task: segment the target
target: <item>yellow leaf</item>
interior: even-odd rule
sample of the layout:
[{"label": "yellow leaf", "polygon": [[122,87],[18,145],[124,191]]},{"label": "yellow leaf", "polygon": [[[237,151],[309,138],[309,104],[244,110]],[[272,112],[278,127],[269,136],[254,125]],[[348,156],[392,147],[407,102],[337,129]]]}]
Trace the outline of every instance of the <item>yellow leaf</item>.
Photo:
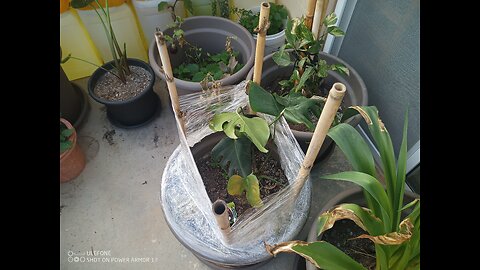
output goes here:
[{"label": "yellow leaf", "polygon": [[244,189],[243,186],[243,178],[239,175],[232,175],[228,181],[227,186],[227,190],[229,194],[233,196],[237,196],[242,195]]}]

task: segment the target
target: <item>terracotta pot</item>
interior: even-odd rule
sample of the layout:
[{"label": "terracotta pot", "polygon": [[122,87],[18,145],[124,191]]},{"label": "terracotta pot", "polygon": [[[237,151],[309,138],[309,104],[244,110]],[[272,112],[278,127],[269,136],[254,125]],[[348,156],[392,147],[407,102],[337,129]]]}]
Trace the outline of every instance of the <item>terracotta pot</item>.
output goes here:
[{"label": "terracotta pot", "polygon": [[[72,134],[69,139],[72,143],[72,148],[60,154],[60,182],[66,182],[71,180],[77,177],[83,170],[85,166],[85,155],[80,147],[77,142],[77,134],[75,130]],[[70,122],[60,117],[60,121],[69,129],[73,128]]]}]

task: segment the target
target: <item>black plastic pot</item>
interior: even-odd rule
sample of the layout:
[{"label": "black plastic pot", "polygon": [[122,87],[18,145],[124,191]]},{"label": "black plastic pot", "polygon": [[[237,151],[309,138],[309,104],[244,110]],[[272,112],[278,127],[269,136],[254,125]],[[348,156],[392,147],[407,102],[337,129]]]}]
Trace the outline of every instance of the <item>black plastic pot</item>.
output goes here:
[{"label": "black plastic pot", "polygon": [[[357,204],[366,208],[366,204],[363,193],[362,188],[356,186],[346,190],[338,194],[328,201],[320,211],[319,215],[333,208],[334,207],[343,203],[352,203]],[[316,241],[321,238],[322,235],[318,236],[316,232],[318,223],[318,218],[316,218],[313,223],[311,227],[307,238],[307,242],[312,242]],[[404,204],[408,203],[419,197],[417,194],[407,191],[405,191],[404,196]],[[318,269],[314,265],[307,261],[306,262],[306,270],[314,270]]]},{"label": "black plastic pot", "polygon": [[[77,85],[68,80],[68,78],[62,67],[60,65],[60,109],[61,117],[64,118],[73,125],[76,130],[78,130],[86,116],[88,111],[89,107],[88,99],[85,91],[84,91]],[[60,61],[62,58],[62,51],[60,47]]]},{"label": "black plastic pot", "polygon": [[86,116],[88,111],[89,105],[87,96],[85,91],[84,91],[77,85],[69,81],[63,69],[60,66],[60,109],[61,117],[66,119],[78,130]]},{"label": "black plastic pot", "polygon": [[[319,53],[320,58],[326,61],[328,65],[335,64],[344,64],[350,71],[350,76],[344,76],[332,71],[328,71],[328,75],[324,80],[324,84],[331,85],[336,82],[341,82],[346,86],[347,92],[343,100],[342,106],[345,108],[356,105],[360,106],[364,106],[368,105],[368,94],[367,89],[360,75],[347,63],[338,57],[322,52]],[[264,58],[262,71],[261,86],[264,87],[270,84],[279,77],[290,77],[293,70],[293,65],[287,66],[285,67],[277,65],[273,60],[273,53]],[[313,132],[306,132],[294,130],[292,128],[292,132],[297,140],[305,154],[313,134]],[[333,149],[335,144],[328,135],[324,141],[315,162],[323,160]],[[345,122],[355,127],[361,120],[361,115],[357,115],[354,117],[350,118]],[[253,67],[247,75],[247,80],[252,80],[253,76]],[[286,51],[292,52],[291,49]]]},{"label": "black plastic pot", "polygon": [[[98,81],[106,72],[105,70],[99,68],[93,73],[88,82],[88,90],[91,97],[98,102],[105,105],[107,110],[107,117],[113,125],[123,128],[133,128],[141,126],[153,120],[159,107],[159,96],[153,91],[153,87],[155,80],[155,75],[151,67],[146,63],[140,60],[130,58],[126,60],[130,66],[136,66],[145,69],[151,76],[151,80],[147,88],[138,95],[128,100],[122,101],[110,101],[96,96],[93,91]],[[113,68],[113,60],[101,66],[109,71]]]},{"label": "black plastic pot", "polygon": [[[184,32],[185,39],[189,42],[201,48],[205,51],[212,54],[221,52],[225,50],[225,42],[227,37],[234,37],[231,41],[231,45],[233,49],[239,52],[239,56],[237,60],[245,65],[240,70],[228,77],[222,79],[218,81],[222,86],[233,85],[243,81],[254,63],[255,43],[251,34],[241,25],[225,18],[212,16],[195,16],[186,19],[182,24],[182,28]],[[156,42],[154,39],[149,47],[149,61],[156,75],[165,81],[165,76],[160,70],[162,65]],[[178,94],[183,95],[195,92],[201,91],[202,88],[199,82],[192,82],[174,78],[177,88]],[[174,54],[169,48],[169,57],[173,69],[185,61],[185,56],[184,49],[178,47]],[[164,31],[164,33],[171,36],[173,32],[172,27]]]}]

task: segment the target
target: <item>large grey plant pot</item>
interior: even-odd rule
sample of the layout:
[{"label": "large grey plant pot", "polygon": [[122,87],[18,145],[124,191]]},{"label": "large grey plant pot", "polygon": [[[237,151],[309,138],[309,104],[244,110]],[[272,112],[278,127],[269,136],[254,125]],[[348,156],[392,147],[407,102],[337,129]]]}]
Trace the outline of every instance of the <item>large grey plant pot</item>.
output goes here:
[{"label": "large grey plant pot", "polygon": [[[366,205],[362,188],[355,186],[355,187],[345,190],[335,196],[327,202],[317,215],[319,215],[333,208],[334,207],[343,203],[352,203],[360,205],[365,207]],[[318,218],[316,218],[311,227],[307,238],[307,242],[312,242],[316,241],[321,238],[321,234],[317,239],[316,231],[318,223]],[[405,191],[404,196],[404,204],[408,203],[419,197],[418,195],[409,191]],[[306,270],[314,270],[318,269],[314,265],[307,261],[306,262]]]},{"label": "large grey plant pot", "polygon": [[[220,270],[233,269],[251,270],[256,269],[270,261],[273,257],[266,252],[262,257],[255,259],[247,258],[250,262],[239,262],[228,257],[221,261],[212,257],[212,252],[217,253],[223,253],[220,251],[211,249],[208,245],[202,243],[202,249],[194,242],[198,241],[203,242],[202,239],[195,239],[196,236],[192,237],[186,237],[184,232],[180,230],[171,215],[177,216],[178,212],[175,208],[171,208],[171,201],[165,196],[161,196],[162,208],[166,222],[169,228],[178,241],[193,253],[198,259],[211,268]],[[166,165],[162,178],[161,189],[161,194],[174,194],[171,182],[180,172],[170,169],[178,160],[182,154],[180,145],[178,146],[169,158]],[[211,150],[221,139],[225,137],[223,133],[215,133],[207,136],[191,148],[193,156],[197,160],[210,154]],[[291,239],[295,239],[298,234],[302,229],[306,221],[310,209],[311,187],[308,181],[299,196],[305,196],[309,198],[306,204],[300,207],[304,217],[292,221],[296,229],[291,231],[286,234],[286,238]],[[190,203],[188,198],[184,194],[189,193],[185,190],[178,193],[180,197],[175,196],[175,200],[181,200],[186,205]],[[272,148],[272,155],[277,156],[276,149]]]},{"label": "large grey plant pot", "polygon": [[[213,16],[196,16],[185,19],[181,27],[185,33],[185,39],[189,42],[198,46],[207,52],[212,53],[219,53],[225,49],[225,42],[227,37],[234,37],[231,41],[232,48],[239,52],[238,62],[245,64],[244,67],[234,74],[226,78],[219,80],[222,86],[233,85],[238,83],[245,79],[246,75],[253,65],[254,61],[255,47],[255,43],[251,34],[242,26],[227,19]],[[160,68],[162,65],[155,40],[150,43],[148,54],[150,64],[156,75],[165,81],[165,77]],[[177,87],[178,94],[183,95],[203,90],[200,83],[182,80],[175,78],[174,80]],[[169,49],[169,56],[173,69],[185,61],[184,49],[180,48],[173,54]],[[172,35],[173,29],[164,30],[164,34]]]},{"label": "large grey plant pot", "polygon": [[[368,105],[368,93],[365,84],[359,74],[347,63],[338,57],[322,52],[318,55],[329,64],[344,64],[350,71],[350,76],[344,76],[332,71],[329,71],[324,83],[328,85],[333,85],[333,83],[340,82],[346,86],[347,92],[343,100],[342,106],[346,108],[350,106],[364,106]],[[272,82],[279,77],[286,76],[290,77],[293,70],[293,65],[287,66],[288,67],[279,66],[273,61],[272,54],[265,56],[263,63],[261,82],[261,86],[264,87]],[[313,135],[313,132],[306,132],[294,130],[292,128],[292,132],[305,153]],[[335,145],[331,138],[327,136],[324,141],[318,155],[317,154],[316,162],[323,160],[331,151]],[[356,115],[356,116],[349,118],[346,122],[354,127],[357,126],[361,119],[361,115]],[[247,75],[247,80],[252,80],[253,76],[253,67]],[[292,52],[291,49],[286,51]]]}]

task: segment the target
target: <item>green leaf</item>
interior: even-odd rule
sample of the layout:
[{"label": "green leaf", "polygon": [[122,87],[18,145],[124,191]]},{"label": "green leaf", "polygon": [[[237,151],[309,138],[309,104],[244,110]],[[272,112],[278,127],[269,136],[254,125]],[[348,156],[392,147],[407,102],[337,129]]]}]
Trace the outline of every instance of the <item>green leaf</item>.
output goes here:
[{"label": "green leaf", "polygon": [[307,52],[311,54],[317,54],[321,51],[322,43],[320,40],[316,40],[311,44],[312,45],[308,47]]},{"label": "green leaf", "polygon": [[304,71],[304,72],[301,77],[298,84],[297,85],[293,90],[296,92],[302,91],[301,90],[306,82],[312,75],[314,72],[314,68],[310,66]]},{"label": "green leaf", "polygon": [[336,26],[330,26],[327,28],[327,32],[332,35],[336,37],[340,37],[345,35],[345,32],[338,27]]},{"label": "green leaf", "polygon": [[406,266],[405,270],[420,270],[420,254],[418,254],[418,255],[411,259],[408,263],[407,268]]},{"label": "green leaf", "polygon": [[237,173],[244,177],[250,174],[252,170],[251,167],[252,154],[251,153],[251,142],[244,136],[242,136],[237,139],[224,138],[217,143],[211,151],[213,159],[217,162],[219,162],[225,169],[228,165],[228,175],[231,176]]},{"label": "green leaf", "polygon": [[372,177],[376,177],[376,172],[374,160],[369,147],[363,138],[355,128],[348,124],[341,123],[336,126],[330,129],[327,135],[333,139],[338,147],[340,148],[345,156],[352,166],[352,168],[356,171],[362,172],[371,175]]},{"label": "green leaf", "polygon": [[159,3],[158,6],[158,12],[164,11],[169,5],[169,4],[170,3],[163,1]]},{"label": "green leaf", "polygon": [[68,138],[73,134],[74,130],[75,129],[66,129],[62,131],[61,134],[63,137]]},{"label": "green leaf", "polygon": [[320,101],[313,99],[304,97],[301,93],[290,92],[287,96],[282,97],[274,94],[274,96],[278,103],[284,106],[284,115],[287,120],[292,123],[301,124],[305,124],[309,130],[313,131],[315,127],[310,119],[310,114],[317,110],[321,110]]},{"label": "green leaf", "polygon": [[319,59],[316,65],[317,73],[316,75],[321,78],[324,78],[328,76],[328,66],[325,60],[321,59]]},{"label": "green leaf", "polygon": [[198,72],[194,74],[191,80],[193,82],[199,82],[203,80],[205,78],[206,74],[203,72]]},{"label": "green leaf", "polygon": [[95,0],[71,0],[70,4],[72,8],[78,9],[79,8],[83,8],[87,6]]},{"label": "green leaf", "polygon": [[256,176],[252,174],[249,174],[244,180],[244,185],[246,193],[246,198],[250,205],[254,207],[258,207],[262,205],[262,201],[260,197],[260,193],[259,182]]},{"label": "green leaf", "polygon": [[265,90],[259,85],[252,81],[249,84],[249,101],[251,108],[255,111],[265,113],[274,116],[278,116],[285,107],[277,102],[273,95]]},{"label": "green leaf", "polygon": [[314,264],[321,269],[330,270],[366,270],[363,266],[344,253],[339,249],[327,242],[321,241],[317,242],[308,243],[305,245],[296,245],[292,246],[292,250],[299,255],[303,257]]},{"label": "green leaf", "polygon": [[164,35],[165,40],[170,43],[173,43],[173,38],[172,37],[168,35]]},{"label": "green leaf", "polygon": [[278,83],[282,88],[286,88],[290,86],[291,84],[292,83],[288,80],[283,80]]},{"label": "green leaf", "polygon": [[414,199],[414,200],[404,206],[400,209],[399,210],[399,211],[403,211],[417,204],[418,202],[419,204],[419,199]]},{"label": "green leaf", "polygon": [[72,147],[72,142],[70,141],[66,141],[64,142],[60,142],[60,153],[62,153],[66,151]]},{"label": "green leaf", "polygon": [[[395,198],[393,207],[396,209],[401,209],[403,204],[403,200],[405,185],[406,174],[407,154],[407,145],[408,113],[408,108],[405,113],[402,140],[398,157],[397,162],[397,168],[395,189],[394,191],[396,195]],[[400,218],[401,211],[397,211],[397,215],[396,215],[394,220],[394,224],[400,223]]]},{"label": "green leaf", "polygon": [[182,37],[184,35],[184,31],[181,29],[175,29],[173,34],[173,38],[178,39]]},{"label": "green leaf", "polygon": [[[344,154],[354,170],[368,174],[375,178],[376,176],[375,163],[369,147],[368,146],[365,141],[355,128],[348,124],[341,123],[330,129],[327,135],[331,137]],[[370,209],[372,209],[375,215],[382,217],[382,213],[379,206],[368,193],[364,192],[365,198]]]},{"label": "green leaf", "polygon": [[[396,189],[396,168],[394,151],[392,142],[388,132],[378,114],[378,109],[374,106],[354,106],[353,108],[359,111],[367,124],[370,132],[374,140],[375,145],[379,151],[382,162],[382,171],[383,169],[387,190],[387,194],[389,194],[390,203],[393,207],[398,200],[394,199],[400,194],[395,194]],[[395,222],[393,222],[393,216],[392,215],[391,225],[395,227]],[[391,230],[396,230],[392,226]]]},{"label": "green leaf", "polygon": [[238,175],[232,175],[228,181],[227,186],[227,193],[233,196],[241,196],[244,190],[243,181],[243,177],[242,177]]},{"label": "green leaf", "polygon": [[391,221],[391,217],[393,216],[391,203],[387,194],[378,180],[371,176],[371,175],[360,172],[352,171],[348,171],[346,172],[342,172],[335,174],[324,176],[321,177],[323,178],[332,180],[336,180],[352,182],[360,186],[370,194],[373,198],[379,205],[383,213],[386,217],[386,219],[382,219],[388,229],[392,226]]},{"label": "green leaf", "polygon": [[341,74],[343,74],[349,76],[349,69],[343,65],[341,64],[332,64],[330,67],[331,70],[339,72]]},{"label": "green leaf", "polygon": [[192,0],[183,0],[184,4],[184,8],[188,11],[190,12],[190,14],[194,15],[193,4],[192,5]]},{"label": "green leaf", "polygon": [[294,19],[292,19],[287,21],[285,35],[287,42],[288,43],[292,45],[295,43],[295,37],[292,33],[292,31]]},{"label": "green leaf", "polygon": [[215,80],[219,80],[223,77],[224,73],[223,71],[219,69],[219,70],[214,73],[213,75],[213,79]]},{"label": "green leaf", "polygon": [[209,124],[210,128],[215,131],[224,131],[227,136],[233,139],[237,139],[235,132],[237,129],[240,133],[244,133],[255,145],[261,152],[267,153],[268,151],[265,146],[270,136],[270,130],[267,122],[263,119],[259,117],[255,117],[249,118],[239,114],[238,112],[226,112],[219,114],[215,115]]},{"label": "green leaf", "polygon": [[323,24],[328,27],[335,24],[337,21],[337,17],[335,13],[332,13],[328,15],[324,18]]},{"label": "green leaf", "polygon": [[302,58],[300,61],[299,60],[296,66],[300,68],[304,68],[303,67],[307,59],[307,57]]},{"label": "green leaf", "polygon": [[187,64],[185,68],[187,70],[188,70],[189,73],[194,74],[199,71],[199,67],[198,64]]},{"label": "green leaf", "polygon": [[280,66],[288,66],[292,64],[293,62],[291,61],[289,53],[285,51],[278,51],[274,53],[272,57],[275,63]]}]

